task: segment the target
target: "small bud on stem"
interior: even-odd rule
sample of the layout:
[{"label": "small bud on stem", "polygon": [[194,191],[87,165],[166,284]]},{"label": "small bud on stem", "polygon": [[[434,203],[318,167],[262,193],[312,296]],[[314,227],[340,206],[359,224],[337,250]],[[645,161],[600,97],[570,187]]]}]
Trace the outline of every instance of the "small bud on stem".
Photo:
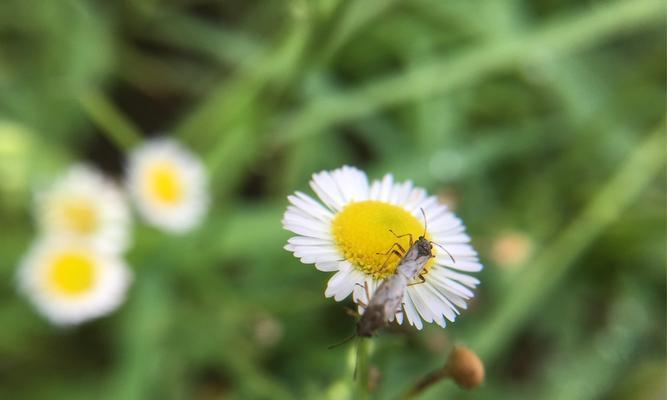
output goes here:
[{"label": "small bud on stem", "polygon": [[432,372],[422,378],[405,394],[404,398],[409,399],[413,398],[429,387],[443,379],[448,377],[455,381],[458,386],[465,389],[474,389],[483,383],[485,374],[484,366],[477,354],[464,346],[455,346],[450,354],[444,367],[438,370]]},{"label": "small bud on stem", "polygon": [[473,389],[479,386],[484,380],[485,373],[483,364],[479,357],[472,351],[466,347],[462,346],[456,346],[452,351],[444,368],[446,375],[451,377],[455,381],[459,387],[466,389]]}]

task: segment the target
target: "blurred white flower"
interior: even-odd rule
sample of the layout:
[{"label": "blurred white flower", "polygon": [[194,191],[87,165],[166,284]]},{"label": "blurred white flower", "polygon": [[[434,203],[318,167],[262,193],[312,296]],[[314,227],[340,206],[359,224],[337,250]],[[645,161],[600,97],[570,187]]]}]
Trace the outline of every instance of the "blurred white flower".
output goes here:
[{"label": "blurred white flower", "polygon": [[[468,274],[482,270],[476,251],[468,244],[470,240],[460,219],[438,202],[437,196],[428,196],[424,189],[413,187],[412,182],[395,183],[391,174],[369,184],[366,174],[355,168],[345,166],[333,171],[324,171],[313,175],[311,187],[322,203],[300,192],[288,197],[291,204],[284,215],[282,226],[298,235],[289,239],[286,248],[305,263],[312,264],[321,271],[336,272],[328,282],[325,295],[339,301],[352,294],[355,302],[369,303],[364,286],[367,285],[371,297],[381,282],[395,273],[400,257],[383,255],[397,241],[407,250],[408,238],[397,239],[389,230],[402,234],[411,234],[415,238],[425,233],[426,238],[445,248],[455,260],[435,245],[433,249],[436,255],[426,266],[423,274],[426,282],[406,287],[403,299],[403,309],[409,323],[421,329],[423,320],[445,327],[447,319],[453,322],[461,309],[465,309],[467,300],[473,297],[473,290],[480,281]],[[425,211],[428,229],[426,233],[420,209]],[[398,312],[395,317],[402,324],[403,312]]]},{"label": "blurred white flower", "polygon": [[127,173],[127,187],[140,213],[149,223],[166,231],[174,233],[181,233],[192,229],[200,223],[207,210],[209,201],[208,196],[206,171],[200,159],[176,142],[170,139],[155,139],[149,141],[133,151],[130,156]]},{"label": "blurred white flower", "polygon": [[56,325],[74,325],[110,313],[122,303],[131,280],[131,272],[116,253],[104,252],[89,242],[77,240],[65,240],[51,237],[38,242],[29,251],[21,262],[18,272],[18,285],[20,290],[34,305],[38,311]]},{"label": "blurred white flower", "polygon": [[131,218],[129,209],[124,195],[116,184],[91,167],[83,165],[76,165],[68,169],[65,174],[48,188],[37,195],[36,214],[37,223],[44,235],[90,240],[103,251],[122,252],[129,246]]}]

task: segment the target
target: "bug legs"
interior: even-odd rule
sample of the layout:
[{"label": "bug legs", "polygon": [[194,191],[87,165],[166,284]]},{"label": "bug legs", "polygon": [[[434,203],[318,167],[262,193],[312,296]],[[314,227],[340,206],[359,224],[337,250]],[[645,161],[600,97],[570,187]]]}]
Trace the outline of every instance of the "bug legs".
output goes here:
[{"label": "bug legs", "polygon": [[[387,252],[383,253],[375,253],[378,255],[387,255],[387,257],[383,263],[380,270],[384,270],[392,255],[396,255],[399,259],[402,258],[405,253],[405,250],[399,243],[395,242],[389,249]],[[399,250],[395,249],[397,247]]]},{"label": "bug legs", "polygon": [[344,307],[346,314],[355,318],[360,317],[360,313],[356,310],[353,309],[349,307]]},{"label": "bug legs", "polygon": [[411,233],[401,234],[403,235],[398,235],[391,229],[388,230],[397,238],[400,239],[400,238],[408,236],[409,238],[409,247],[412,247],[413,243],[414,243],[413,236]]},{"label": "bug legs", "polygon": [[[365,280],[363,285],[362,285],[359,283],[355,283],[355,286],[358,286],[364,289],[367,301],[370,301],[370,293],[367,280],[366,282]],[[366,308],[368,306],[361,301],[357,301],[357,304],[359,304],[363,306],[363,308]]]},{"label": "bug legs", "polygon": [[423,274],[419,274],[418,276],[419,282],[414,282],[407,285],[410,286],[426,283],[425,282],[425,278]]}]

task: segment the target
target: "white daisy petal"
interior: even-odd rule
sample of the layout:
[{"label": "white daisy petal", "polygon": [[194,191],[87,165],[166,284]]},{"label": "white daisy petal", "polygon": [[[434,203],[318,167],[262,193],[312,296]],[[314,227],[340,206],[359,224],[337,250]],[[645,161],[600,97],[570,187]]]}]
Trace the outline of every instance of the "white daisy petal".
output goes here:
[{"label": "white daisy petal", "polygon": [[474,261],[470,261],[460,258],[453,254],[454,261],[446,254],[442,255],[438,254],[436,258],[436,264],[446,266],[451,268],[463,271],[472,272],[476,272],[480,271],[483,267],[481,263]]},{"label": "white daisy petal", "polygon": [[466,244],[447,244],[447,250],[451,253],[455,255],[462,256],[476,256],[477,252],[470,245]]},{"label": "white daisy petal", "polygon": [[332,254],[338,255],[340,254],[336,249],[329,246],[296,246],[294,250],[294,255],[298,257],[307,256],[314,256]]},{"label": "white daisy petal", "polygon": [[402,307],[400,311],[395,314],[395,319],[399,325],[402,325],[404,318],[403,319],[404,313]]},{"label": "white daisy petal", "polygon": [[315,267],[319,270],[325,272],[334,272],[339,270],[340,261],[334,261],[332,262],[317,262],[315,263]]},{"label": "white daisy petal", "polygon": [[356,284],[363,281],[363,275],[350,266],[341,269],[328,281],[325,293],[325,297],[333,297],[337,301],[341,301],[352,293]]},{"label": "white daisy petal", "polygon": [[438,198],[435,196],[429,196],[422,201],[418,204],[417,211],[419,211],[419,209],[423,209],[426,213],[429,218],[429,221],[433,223],[435,226],[438,222],[435,218],[431,219],[430,216],[431,207],[438,206]]},{"label": "white daisy petal", "polygon": [[389,199],[393,186],[393,174],[387,174],[382,178],[378,199],[390,203]]},{"label": "white daisy petal", "polygon": [[367,196],[368,186],[367,178],[365,174],[359,170],[355,168],[347,166],[343,166],[342,168],[331,172],[337,184],[338,188],[342,195],[345,204],[354,201],[364,200]]},{"label": "white daisy petal", "polygon": [[331,233],[325,233],[319,232],[306,228],[296,225],[284,224],[283,227],[288,230],[300,235],[313,238],[324,240],[331,240]]},{"label": "white daisy petal", "polygon": [[432,232],[433,241],[437,243],[442,246],[446,246],[449,244],[457,244],[466,243],[470,242],[471,238],[467,234],[461,233],[445,235],[437,235]]},{"label": "white daisy petal", "polygon": [[416,285],[408,288],[407,291],[412,299],[416,309],[424,321],[429,322],[429,323],[434,321],[434,316],[428,304],[429,302],[425,297],[423,291],[423,284],[419,285]]},{"label": "white daisy petal", "polygon": [[325,263],[330,262],[339,261],[343,261],[343,257],[337,254],[318,254],[320,255],[305,256],[299,257],[304,263],[309,264]]},{"label": "white daisy petal", "polygon": [[329,172],[324,171],[318,174],[313,175],[311,183],[311,187],[318,196],[329,208],[337,211],[341,210],[345,202],[334,179],[331,176]]},{"label": "white daisy petal", "polygon": [[288,196],[288,200],[305,214],[312,216],[314,218],[324,221],[329,221],[333,218],[333,214],[323,206],[319,204],[312,198],[300,192],[296,192],[295,195]]},{"label": "white daisy petal", "polygon": [[329,232],[329,227],[325,224],[318,221],[314,221],[310,219],[304,217],[288,210],[288,211],[284,216],[282,221],[283,225],[294,225],[306,227],[312,230],[315,230],[321,232]]},{"label": "white daisy petal", "polygon": [[425,190],[421,188],[414,188],[409,194],[407,198],[404,203],[404,208],[415,215],[416,212],[420,212],[419,210],[419,206],[426,197],[427,195]]},{"label": "white daisy petal", "polygon": [[[434,300],[430,303],[432,308],[437,312],[439,316],[443,316],[451,322],[454,322],[459,312],[455,306],[451,301],[451,298],[444,293],[436,289],[437,288],[433,285],[426,283],[424,286],[424,291],[428,291]],[[447,323],[443,320],[440,321],[443,322],[439,325],[443,326]]]},{"label": "white daisy petal", "polygon": [[424,327],[423,326],[421,319],[414,306],[413,301],[410,295],[410,291],[406,291],[403,301],[403,308],[405,312],[405,315],[409,323],[414,326],[420,330]]},{"label": "white daisy petal", "polygon": [[434,289],[433,286],[428,283],[424,283],[420,289],[422,294],[427,300],[427,305],[431,310],[434,318],[434,322],[443,328],[446,327],[446,323],[445,318],[453,322],[454,321],[448,317],[453,315],[455,319],[454,306],[439,292]]},{"label": "white daisy petal", "polygon": [[288,239],[288,243],[297,246],[332,246],[333,242],[326,240],[319,239],[310,237],[296,236]]},{"label": "white daisy petal", "polygon": [[447,290],[465,299],[473,298],[473,292],[465,286],[447,277],[444,267],[438,265],[434,265],[429,272],[429,282],[434,284],[438,284],[445,290]]},{"label": "white daisy petal", "polygon": [[455,281],[457,281],[470,288],[474,288],[480,283],[478,279],[473,277],[469,275],[460,273],[446,269],[443,273],[449,278]]}]

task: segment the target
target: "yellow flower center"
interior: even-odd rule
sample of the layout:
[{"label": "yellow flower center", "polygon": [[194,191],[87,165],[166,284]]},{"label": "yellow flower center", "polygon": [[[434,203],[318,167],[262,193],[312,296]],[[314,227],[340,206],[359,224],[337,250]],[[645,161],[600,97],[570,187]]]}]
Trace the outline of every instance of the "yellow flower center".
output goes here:
[{"label": "yellow flower center", "polygon": [[[332,223],[332,231],[336,244],[347,260],[364,273],[371,275],[377,279],[383,279],[394,274],[403,255],[408,251],[410,244],[410,238],[405,234],[411,234],[414,241],[424,233],[423,222],[401,207],[378,201],[369,200],[349,204],[337,214]],[[434,263],[432,258],[427,264],[425,271]],[[389,231],[391,230],[398,235],[406,235],[398,238]],[[400,257],[391,250],[397,250],[401,253]],[[426,239],[430,238],[427,232]],[[395,243],[401,246],[400,249]]]},{"label": "yellow flower center", "polygon": [[93,233],[98,228],[98,220],[96,211],[94,206],[89,200],[81,199],[69,199],[62,204],[62,220],[64,225],[70,230],[84,235]]},{"label": "yellow flower center", "polygon": [[166,161],[158,162],[149,168],[147,176],[147,182],[149,193],[159,202],[168,205],[174,205],[181,201],[184,195],[184,190],[181,178],[177,168],[173,163]]},{"label": "yellow flower center", "polygon": [[48,277],[48,286],[53,290],[63,295],[70,296],[76,296],[87,292],[92,289],[96,278],[95,264],[90,255],[82,251],[68,250],[56,255],[50,263]]}]

